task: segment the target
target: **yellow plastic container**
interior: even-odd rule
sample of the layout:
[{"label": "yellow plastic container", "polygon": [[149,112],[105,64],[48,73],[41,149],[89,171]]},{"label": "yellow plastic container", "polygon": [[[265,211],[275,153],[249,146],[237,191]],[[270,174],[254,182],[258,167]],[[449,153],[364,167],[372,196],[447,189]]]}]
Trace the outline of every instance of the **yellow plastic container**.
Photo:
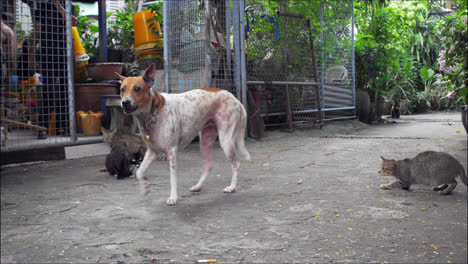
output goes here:
[{"label": "yellow plastic container", "polygon": [[[158,41],[159,37],[152,33],[149,27],[152,23],[147,23],[147,20],[155,17],[157,13],[149,11],[142,11],[134,14],[133,18],[134,26],[135,42],[134,46],[138,46],[149,42],[153,42]],[[161,32],[159,23],[156,22],[155,26],[157,31]]]},{"label": "yellow plastic container", "polygon": [[101,120],[103,116],[103,113],[82,113],[78,114],[77,112],[78,118],[78,126],[82,128],[83,132],[86,136],[96,136],[100,134],[101,132]]},{"label": "yellow plastic container", "polygon": [[72,27],[72,33],[74,40],[73,44],[75,55],[75,56],[79,56],[84,54],[86,52],[82,45],[81,39],[80,39],[77,28],[76,27]]}]

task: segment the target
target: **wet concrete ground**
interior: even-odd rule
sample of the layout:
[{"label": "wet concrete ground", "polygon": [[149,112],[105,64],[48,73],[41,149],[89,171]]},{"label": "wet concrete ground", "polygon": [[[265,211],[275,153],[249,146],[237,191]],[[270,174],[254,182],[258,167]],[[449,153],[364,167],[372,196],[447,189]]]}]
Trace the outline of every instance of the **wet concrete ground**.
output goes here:
[{"label": "wet concrete ground", "polygon": [[169,194],[169,175],[167,161],[155,161],[148,171],[152,191],[145,197],[140,195],[138,181],[134,178],[118,180],[98,170],[104,166],[105,155],[18,166],[2,167],[1,172],[1,263],[164,263],[175,262],[194,263],[200,259],[215,259],[220,263],[378,262],[403,263],[467,263],[467,187],[458,179],[459,184],[451,195],[441,197],[428,186],[413,185],[410,190],[380,190],[379,186],[395,179],[377,174],[381,155],[387,158],[404,159],[426,150],[445,151],[457,158],[467,168],[467,135],[462,126],[459,113],[436,113],[416,116],[405,116],[396,123],[370,126],[354,121],[331,123],[321,129],[299,130],[293,133],[277,131],[267,132],[267,137],[261,141],[248,140],[247,146],[254,162],[242,162],[237,194],[226,194],[221,191],[230,183],[230,166],[218,145],[214,145],[214,169],[201,193],[192,193],[187,190],[198,181],[201,167],[201,156],[196,142],[179,154],[179,199],[176,206],[166,206],[165,202]]}]

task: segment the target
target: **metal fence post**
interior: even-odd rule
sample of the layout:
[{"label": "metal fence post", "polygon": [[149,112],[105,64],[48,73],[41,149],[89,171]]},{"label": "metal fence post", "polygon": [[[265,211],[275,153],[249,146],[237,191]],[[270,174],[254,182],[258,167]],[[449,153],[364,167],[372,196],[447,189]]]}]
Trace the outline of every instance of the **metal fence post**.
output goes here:
[{"label": "metal fence post", "polygon": [[204,27],[205,37],[205,46],[204,44],[205,52],[205,87],[211,87],[211,57],[210,53],[211,39],[210,15],[210,0],[205,0],[205,17],[204,15],[205,23]]},{"label": "metal fence post", "polygon": [[241,63],[240,52],[240,38],[239,33],[240,29],[239,20],[240,15],[239,2],[238,0],[233,0],[232,2],[233,26],[233,40],[235,56],[235,57],[234,80],[236,88],[236,96],[239,100],[241,97],[241,80],[240,76],[241,68],[240,61]]},{"label": "metal fence post", "polygon": [[320,36],[320,41],[321,47],[320,45],[321,53],[321,74],[320,78],[321,82],[320,84],[321,88],[321,96],[322,102],[321,107],[324,108],[325,106],[325,95],[324,90],[325,80],[325,66],[324,45],[324,41],[323,26],[324,28],[323,21],[323,7],[324,9],[323,3],[320,3],[320,25],[321,29]]},{"label": "metal fence post", "polygon": [[246,109],[248,109],[247,102],[247,94],[246,73],[246,69],[245,48],[245,41],[244,20],[244,0],[240,0],[242,1],[239,1],[239,7],[240,29],[239,27],[240,33],[240,39],[239,43],[240,49],[240,60],[238,63],[241,70],[240,73],[241,97],[241,101]]},{"label": "metal fence post", "polygon": [[171,68],[170,70],[171,62],[171,57],[169,42],[170,44],[170,33],[169,4],[171,4],[167,1],[163,1],[163,48],[164,56],[165,88],[165,92],[168,93],[170,88],[170,80]]},{"label": "metal fence post", "polygon": [[354,109],[353,111],[353,115],[356,115],[356,96],[355,77],[355,54],[354,27],[355,23],[354,16],[354,10],[353,1],[351,0],[349,0],[351,7],[352,22],[351,25],[351,31],[352,51],[352,71],[351,75],[352,79],[352,83],[353,101],[353,105]]},{"label": "metal fence post", "polygon": [[74,57],[71,28],[72,28],[72,24],[71,17],[72,19],[71,6],[71,1],[65,1],[66,17],[66,35],[67,57],[67,68],[68,88],[67,86],[68,94],[69,117],[70,127],[70,140],[74,143],[77,139],[75,123],[75,115],[74,111],[75,107],[74,96],[74,73],[73,71],[74,67],[72,58]]}]

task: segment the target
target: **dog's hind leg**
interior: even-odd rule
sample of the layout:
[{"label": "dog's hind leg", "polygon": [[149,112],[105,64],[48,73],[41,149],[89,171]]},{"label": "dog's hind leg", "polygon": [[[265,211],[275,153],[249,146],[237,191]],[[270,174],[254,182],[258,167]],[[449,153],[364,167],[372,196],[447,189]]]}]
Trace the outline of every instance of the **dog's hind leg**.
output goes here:
[{"label": "dog's hind leg", "polygon": [[201,190],[204,182],[209,174],[212,168],[212,147],[216,139],[217,135],[217,129],[215,124],[211,123],[204,126],[200,133],[200,145],[204,161],[202,174],[197,184],[190,188],[190,191],[197,192]]},{"label": "dog's hind leg", "polygon": [[145,172],[155,158],[157,153],[153,150],[150,148],[148,148],[145,154],[144,158],[137,171],[136,174],[137,179],[139,180],[142,191],[143,196],[144,195],[148,194],[149,190],[149,186],[147,182],[148,179],[144,175]]},{"label": "dog's hind leg", "polygon": [[235,151],[235,140],[233,136],[233,135],[232,131],[231,133],[226,133],[223,135],[220,134],[220,143],[223,150],[226,156],[231,163],[232,173],[231,184],[223,190],[226,193],[231,193],[236,192],[238,177],[238,172],[240,167],[240,163],[238,159],[237,158]]}]

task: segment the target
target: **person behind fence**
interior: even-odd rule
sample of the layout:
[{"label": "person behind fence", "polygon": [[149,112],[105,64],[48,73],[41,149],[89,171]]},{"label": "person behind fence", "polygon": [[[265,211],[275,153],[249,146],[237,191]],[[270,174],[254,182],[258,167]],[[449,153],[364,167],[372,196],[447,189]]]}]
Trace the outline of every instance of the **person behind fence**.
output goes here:
[{"label": "person behind fence", "polygon": [[[22,0],[30,6],[34,24],[34,35],[32,43],[32,50],[36,45],[37,41],[39,40],[40,49],[38,57],[40,60],[40,67],[43,78],[42,97],[42,104],[40,108],[39,121],[39,125],[47,128],[51,127],[55,127],[55,134],[64,136],[69,135],[68,122],[68,82],[67,65],[68,57],[66,32],[66,19],[65,0],[42,0],[38,1]],[[38,131],[38,138],[43,139],[47,138],[47,131]],[[76,26],[79,23],[77,17],[72,15],[72,26]],[[34,60],[36,56],[30,56],[30,67],[34,67]],[[55,124],[51,124],[52,116],[55,112]],[[30,54],[35,54],[31,51]]]}]

